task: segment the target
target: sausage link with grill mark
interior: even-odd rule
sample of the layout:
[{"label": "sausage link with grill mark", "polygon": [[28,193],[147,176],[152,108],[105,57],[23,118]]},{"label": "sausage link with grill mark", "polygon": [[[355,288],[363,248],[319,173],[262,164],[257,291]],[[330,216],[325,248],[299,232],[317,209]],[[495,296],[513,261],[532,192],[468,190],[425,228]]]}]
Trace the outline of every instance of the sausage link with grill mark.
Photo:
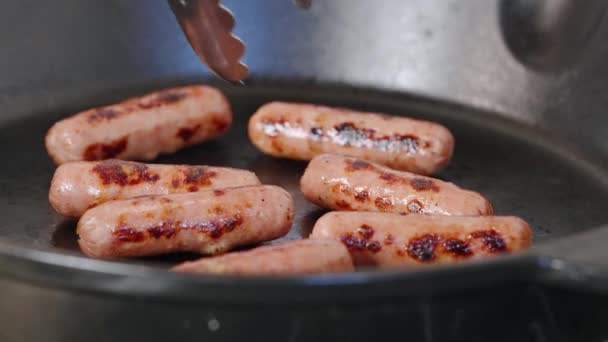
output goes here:
[{"label": "sausage link with grill mark", "polygon": [[236,247],[272,240],[287,234],[293,222],[294,216],[294,204],[291,195],[280,187],[266,185],[259,185],[209,190],[189,193],[142,197],[107,202],[87,211],[80,219],[77,227],[78,241],[82,251],[87,255],[95,257],[130,257],[147,256],[178,252],[193,252],[205,254],[215,254],[225,252]]},{"label": "sausage link with grill mark", "polygon": [[140,97],[126,100],[117,104],[92,109],[81,112],[55,123],[48,131],[45,141],[47,151],[56,164],[74,161],[86,160],[90,161],[116,158],[131,160],[150,160],[156,158],[159,154],[172,153],[184,147],[200,143],[223,134],[232,124],[232,113],[228,101],[220,91],[212,87],[195,85],[162,90]]},{"label": "sausage link with grill mark", "polygon": [[529,225],[520,218],[511,216],[458,216],[402,215],[391,213],[367,212],[330,212],[321,217],[316,223],[311,234],[311,238],[328,238],[340,241],[349,249],[356,265],[363,266],[377,266],[384,267],[401,265],[412,266],[426,264],[441,264],[458,262],[467,259],[489,257],[499,254],[519,251],[528,247],[532,240],[532,231]]},{"label": "sausage link with grill mark", "polygon": [[451,183],[403,171],[398,171],[370,162],[351,157],[342,156],[333,154],[325,154],[314,158],[309,164],[300,180],[300,187],[305,197],[312,202],[320,206],[335,210],[373,211],[394,212],[405,214],[413,213],[451,215],[491,215],[493,211],[491,204],[486,198],[476,192],[463,189]]},{"label": "sausage link with grill mark", "polygon": [[445,167],[451,159],[454,146],[454,138],[448,129],[436,123],[403,117],[374,113],[359,112],[351,110],[306,104],[273,102],[263,106],[250,118],[248,131],[251,140],[262,152],[278,157],[294,159],[309,160],[322,153],[336,153],[370,160],[397,169],[405,170],[421,174],[433,174]]},{"label": "sausage link with grill mark", "polygon": [[253,185],[259,185],[260,181],[254,173],[249,171],[223,167],[188,165],[173,165],[147,164],[117,160],[107,160],[96,162],[71,162],[60,165],[56,170],[52,180],[49,192],[49,200],[54,209],[59,213],[66,216],[80,217],[87,210],[97,205],[111,200],[124,199],[147,195],[162,195],[166,194],[190,192],[209,189]]}]

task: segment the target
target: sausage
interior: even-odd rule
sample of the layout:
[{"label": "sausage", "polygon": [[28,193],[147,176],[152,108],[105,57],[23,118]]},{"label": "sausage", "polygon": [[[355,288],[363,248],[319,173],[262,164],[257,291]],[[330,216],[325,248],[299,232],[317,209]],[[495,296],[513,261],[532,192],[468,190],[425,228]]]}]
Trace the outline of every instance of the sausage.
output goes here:
[{"label": "sausage", "polygon": [[477,192],[465,190],[451,183],[402,171],[396,171],[380,165],[355,158],[330,154],[326,154],[314,158],[309,164],[302,177],[300,183],[301,190],[306,198],[317,205],[335,210],[373,211],[451,215],[490,215],[494,212],[489,201]]},{"label": "sausage", "polygon": [[67,216],[79,217],[88,209],[107,201],[119,199],[124,199],[146,195],[158,195],[189,192],[215,188],[235,187],[249,185],[259,185],[260,181],[253,172],[231,168],[207,166],[146,164],[112,159],[98,162],[71,162],[60,165],[56,170],[51,183],[49,194],[49,202],[58,213]]},{"label": "sausage", "polygon": [[520,218],[505,216],[457,216],[403,215],[391,213],[367,212],[330,212],[321,217],[315,224],[311,237],[316,238],[331,238],[340,241],[349,249],[356,265],[392,266],[401,265],[444,264],[472,258],[481,258],[503,253],[519,251],[531,245],[532,233],[530,226]]},{"label": "sausage", "polygon": [[210,258],[204,258],[194,261],[182,263],[172,268],[175,272],[205,273],[239,275],[287,275],[353,271],[354,269],[351,257],[345,246],[334,240],[322,239],[306,239],[287,242],[281,245],[265,246],[259,247],[248,251],[234,252]]},{"label": "sausage", "polygon": [[225,252],[238,246],[253,244],[278,238],[288,233],[294,218],[294,204],[291,195],[280,187],[266,185],[260,185],[200,191],[191,193],[151,196],[106,202],[87,211],[78,222],[77,231],[80,247],[84,254],[94,257],[131,257],[157,255],[175,252],[193,252],[205,254],[213,254]]},{"label": "sausage", "polygon": [[89,161],[108,159],[152,160],[162,153],[172,153],[186,146],[193,145],[221,135],[229,128],[232,122],[232,115],[229,103],[223,94],[215,88],[197,85],[162,90],[142,97],[129,99],[117,104],[88,110],[57,122],[48,131],[45,142],[47,151],[57,165],[67,162],[84,160]]},{"label": "sausage", "polygon": [[334,153],[356,157],[376,162],[393,168],[426,175],[436,173],[448,164],[452,156],[454,145],[454,138],[448,129],[436,123],[408,118],[375,113],[358,112],[352,110],[304,104],[273,102],[263,106],[250,118],[248,130],[251,141],[262,151],[273,156],[293,159],[308,160],[322,153]]}]

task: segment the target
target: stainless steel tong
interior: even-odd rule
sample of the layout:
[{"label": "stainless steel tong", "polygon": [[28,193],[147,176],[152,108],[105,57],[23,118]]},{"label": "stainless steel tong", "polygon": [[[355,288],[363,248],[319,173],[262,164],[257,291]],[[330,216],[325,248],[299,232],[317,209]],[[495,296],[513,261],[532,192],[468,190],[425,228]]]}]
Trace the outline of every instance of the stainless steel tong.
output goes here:
[{"label": "stainless steel tong", "polygon": [[[236,83],[242,82],[247,76],[249,72],[247,66],[240,61],[244,54],[245,48],[243,41],[232,33],[235,23],[234,17],[230,11],[220,3],[220,0],[168,0],[170,6],[192,47],[205,65],[216,75],[224,80]],[[293,0],[294,4],[301,8],[309,8],[312,0]]]}]

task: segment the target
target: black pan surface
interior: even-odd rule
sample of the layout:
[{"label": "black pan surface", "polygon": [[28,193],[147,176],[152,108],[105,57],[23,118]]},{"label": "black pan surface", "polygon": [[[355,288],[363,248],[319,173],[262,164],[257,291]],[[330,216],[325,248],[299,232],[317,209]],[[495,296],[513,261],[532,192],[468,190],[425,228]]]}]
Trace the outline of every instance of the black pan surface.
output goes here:
[{"label": "black pan surface", "polygon": [[[282,100],[319,103],[428,119],[442,123],[451,129],[457,139],[453,162],[438,177],[485,194],[494,205],[497,214],[521,216],[533,225],[536,244],[582,231],[607,222],[608,214],[603,204],[608,202],[608,176],[559,142],[538,131],[485,112],[408,95],[330,85],[326,86],[284,82],[270,86],[261,82],[242,87],[223,87],[231,100],[236,121],[228,134],[217,140],[183,150],[176,154],[163,156],[154,162],[222,165],[253,170],[264,183],[282,186],[293,194],[297,207],[296,224],[287,236],[272,243],[308,236],[315,221],[324,211],[305,201],[298,189],[299,179],[305,167],[305,162],[276,159],[262,154],[249,142],[246,132],[247,119],[260,105],[273,100]],[[61,103],[51,108],[32,105],[32,115],[26,119],[0,123],[0,152],[6,162],[0,170],[0,195],[2,202],[0,213],[4,223],[0,226],[0,240],[21,247],[55,253],[82,256],[76,243],[75,222],[54,213],[47,200],[48,187],[55,168],[45,152],[43,141],[46,131],[56,120],[89,107],[106,104],[173,84],[134,86],[116,90],[109,94],[83,97],[75,103]],[[192,255],[173,255],[161,257],[116,262],[136,263],[158,267],[167,267],[175,262],[196,257]]]}]

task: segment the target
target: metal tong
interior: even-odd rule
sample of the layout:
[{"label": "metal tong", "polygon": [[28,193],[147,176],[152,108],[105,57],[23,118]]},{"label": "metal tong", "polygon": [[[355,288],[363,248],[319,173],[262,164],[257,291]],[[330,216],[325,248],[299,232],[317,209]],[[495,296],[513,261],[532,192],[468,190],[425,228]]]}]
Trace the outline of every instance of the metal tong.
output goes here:
[{"label": "metal tong", "polygon": [[[217,76],[229,82],[240,83],[246,78],[249,72],[248,67],[239,60],[244,56],[245,47],[243,41],[232,33],[235,23],[233,14],[217,0],[167,0],[190,44],[205,65]],[[312,0],[293,0],[294,4],[301,8],[309,8]]]}]

